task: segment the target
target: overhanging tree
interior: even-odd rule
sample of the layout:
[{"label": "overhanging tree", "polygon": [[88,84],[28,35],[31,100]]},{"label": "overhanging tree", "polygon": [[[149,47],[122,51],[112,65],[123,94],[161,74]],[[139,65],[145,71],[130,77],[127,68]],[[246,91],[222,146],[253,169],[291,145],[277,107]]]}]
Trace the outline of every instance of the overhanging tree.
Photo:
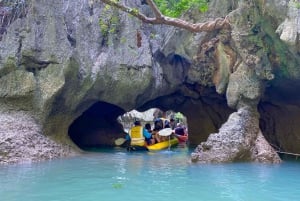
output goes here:
[{"label": "overhanging tree", "polygon": [[[175,27],[182,28],[188,30],[192,32],[209,32],[226,28],[230,28],[230,26],[229,22],[227,18],[217,18],[214,20],[201,23],[193,23],[177,18],[173,17],[169,17],[163,14],[162,13],[159,9],[156,3],[152,0],[146,0],[147,3],[153,12],[154,13],[154,17],[149,17],[140,12],[137,8],[132,8],[125,5],[124,5],[117,0],[101,0],[102,2],[117,8],[137,18],[146,23],[153,24],[161,24],[170,25]],[[180,2],[187,4],[186,5],[188,6],[181,5],[183,6],[183,10],[189,7],[195,3],[199,2],[199,0],[190,0],[188,1],[184,0]],[[164,0],[157,0],[158,3],[162,4],[168,1]],[[175,13],[174,16],[176,15]]]}]

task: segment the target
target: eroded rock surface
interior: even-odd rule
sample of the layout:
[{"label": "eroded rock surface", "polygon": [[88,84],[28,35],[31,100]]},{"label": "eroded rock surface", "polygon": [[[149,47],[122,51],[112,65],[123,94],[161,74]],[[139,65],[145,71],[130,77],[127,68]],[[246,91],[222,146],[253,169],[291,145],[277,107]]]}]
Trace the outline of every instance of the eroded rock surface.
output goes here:
[{"label": "eroded rock surface", "polygon": [[231,114],[228,119],[226,123],[223,124],[218,133],[210,134],[206,142],[203,142],[196,148],[194,153],[192,153],[192,161],[204,163],[215,163],[228,162],[249,161],[270,162],[277,163],[281,161],[281,160],[275,152],[273,148],[266,142],[259,129],[258,114],[255,110],[247,107],[241,107],[238,111]]},{"label": "eroded rock surface", "polygon": [[15,163],[25,163],[37,161],[46,160],[64,157],[77,154],[72,146],[65,144],[59,144],[45,135],[42,135],[41,127],[31,115],[27,113],[23,112],[0,112],[0,121],[1,127],[0,134],[1,138],[0,145],[0,164]]},{"label": "eroded rock surface", "polygon": [[[70,139],[69,130],[73,122],[96,103],[108,103],[118,108],[117,114],[135,109],[145,110],[154,107],[185,112],[185,116],[189,117],[189,133],[193,144],[202,142],[192,155],[193,161],[208,162],[229,162],[242,160],[277,163],[279,159],[275,151],[267,144],[272,142],[283,147],[287,151],[299,145],[293,138],[299,138],[295,127],[288,142],[284,141],[286,135],[284,126],[267,126],[271,122],[279,122],[278,118],[269,118],[268,115],[280,115],[280,110],[273,111],[258,109],[256,105],[274,101],[272,90],[289,91],[300,78],[299,59],[299,25],[295,1],[268,0],[240,1],[211,1],[210,9],[205,13],[200,13],[195,9],[186,13],[183,17],[188,20],[198,22],[228,15],[232,29],[205,33],[194,33],[165,26],[152,26],[144,24],[122,12],[104,5],[97,1],[66,1],[43,0],[29,2],[28,10],[22,15],[12,21],[2,34],[0,45],[0,99],[1,119],[4,124],[0,126],[0,163],[19,162],[24,160],[35,161],[68,155],[73,153],[70,147],[76,148]],[[108,117],[103,113],[99,119],[102,131],[92,137],[90,141],[99,140],[96,144],[107,144],[114,141],[104,137],[104,127],[115,121],[116,115]],[[139,1],[126,1],[131,6],[140,8],[147,14],[151,14],[147,5]],[[298,104],[298,99],[288,98],[291,108]],[[113,130],[108,136],[119,136],[118,131]],[[291,116],[285,115],[288,122],[298,115]],[[26,145],[26,152],[19,146],[20,142]],[[82,140],[84,131],[76,136]],[[25,119],[26,124],[19,122],[18,118]],[[284,93],[290,98],[295,93]],[[284,104],[286,99],[281,99],[279,105]],[[36,139],[33,146],[31,141]],[[44,147],[44,151],[38,151]]]}]

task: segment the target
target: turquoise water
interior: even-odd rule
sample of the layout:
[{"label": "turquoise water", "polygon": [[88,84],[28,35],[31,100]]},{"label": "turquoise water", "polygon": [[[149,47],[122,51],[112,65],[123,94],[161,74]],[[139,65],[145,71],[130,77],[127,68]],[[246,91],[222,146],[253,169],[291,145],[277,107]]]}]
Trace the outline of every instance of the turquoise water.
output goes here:
[{"label": "turquoise water", "polygon": [[244,163],[213,165],[203,165],[189,164],[188,159],[189,153],[186,148],[178,148],[170,151],[163,151],[155,153],[145,152],[128,153],[124,149],[105,150],[95,153],[87,153],[81,156],[62,160],[56,160],[32,164],[0,166],[0,201],[7,201],[118,201],[122,200],[128,201],[199,201],[298,201],[300,194],[300,162],[285,162],[279,165],[268,165],[249,163]]}]

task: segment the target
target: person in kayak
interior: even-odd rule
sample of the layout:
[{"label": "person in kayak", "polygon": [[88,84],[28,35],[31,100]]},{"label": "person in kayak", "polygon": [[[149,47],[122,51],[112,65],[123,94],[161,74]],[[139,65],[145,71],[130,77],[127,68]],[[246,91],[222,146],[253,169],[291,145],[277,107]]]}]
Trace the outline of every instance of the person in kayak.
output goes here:
[{"label": "person in kayak", "polygon": [[174,119],[172,117],[170,120],[170,126],[172,130],[174,130],[176,126],[176,123]]},{"label": "person in kayak", "polygon": [[162,118],[158,118],[154,120],[154,129],[159,130],[166,128],[170,128],[171,127],[170,125],[170,121],[168,119]]},{"label": "person in kayak", "polygon": [[186,142],[188,138],[187,128],[183,125],[180,123],[178,123],[176,128],[174,130],[174,135],[178,138],[180,142]]},{"label": "person in kayak", "polygon": [[155,118],[154,124],[154,128],[152,133],[154,136],[155,141],[156,143],[160,142],[167,141],[169,138],[165,136],[161,136],[159,135],[159,131],[165,128],[170,128],[170,121],[168,119],[162,118],[157,118],[156,120]]},{"label": "person in kayak", "polygon": [[130,145],[133,146],[146,146],[145,141],[151,141],[152,135],[146,129],[141,126],[141,122],[137,120],[137,121],[134,122],[134,126],[130,129],[128,135],[126,135],[126,140],[130,140]]},{"label": "person in kayak", "polygon": [[154,132],[153,131],[150,123],[146,123],[144,127],[152,136],[151,139],[146,139],[147,144],[150,145],[155,144],[155,139]]},{"label": "person in kayak", "polygon": [[175,134],[183,136],[184,134],[185,136],[186,131],[185,133],[185,128],[184,127],[181,123],[177,123],[177,125],[175,129],[174,130]]}]

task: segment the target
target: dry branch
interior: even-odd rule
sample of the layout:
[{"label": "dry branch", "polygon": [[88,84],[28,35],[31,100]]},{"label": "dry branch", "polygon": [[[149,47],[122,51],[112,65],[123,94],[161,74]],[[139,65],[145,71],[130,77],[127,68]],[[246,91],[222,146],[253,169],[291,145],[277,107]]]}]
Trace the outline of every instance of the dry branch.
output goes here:
[{"label": "dry branch", "polygon": [[136,9],[131,8],[124,5],[115,0],[101,0],[102,2],[117,8],[136,17],[142,21],[146,23],[153,24],[161,24],[170,25],[175,27],[182,28],[188,30],[192,32],[209,32],[225,28],[230,28],[230,26],[229,22],[227,18],[218,18],[212,21],[210,21],[202,23],[193,23],[177,18],[168,17],[163,15],[158,9],[156,5],[153,1],[154,0],[147,0],[148,5],[149,5],[153,12],[155,16],[156,17],[148,17],[141,13]]}]

